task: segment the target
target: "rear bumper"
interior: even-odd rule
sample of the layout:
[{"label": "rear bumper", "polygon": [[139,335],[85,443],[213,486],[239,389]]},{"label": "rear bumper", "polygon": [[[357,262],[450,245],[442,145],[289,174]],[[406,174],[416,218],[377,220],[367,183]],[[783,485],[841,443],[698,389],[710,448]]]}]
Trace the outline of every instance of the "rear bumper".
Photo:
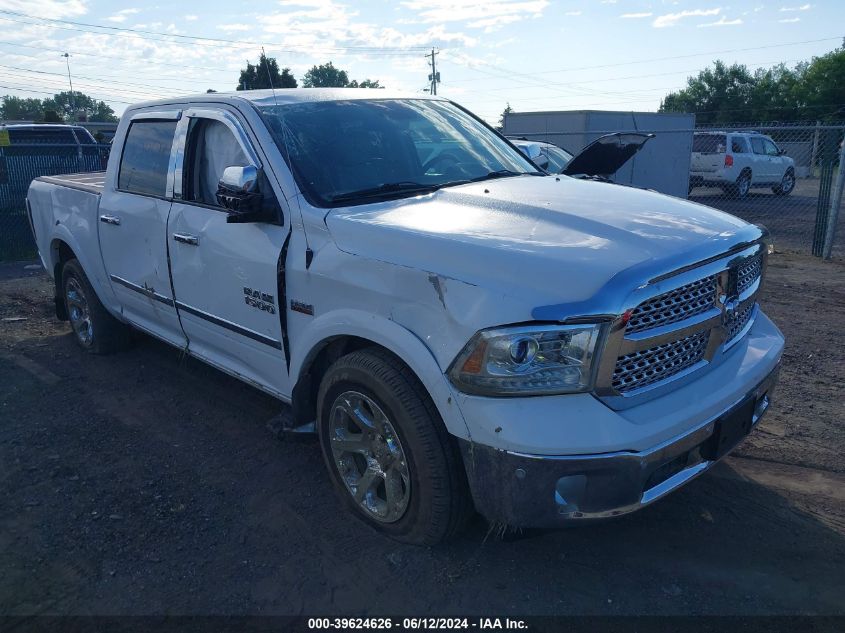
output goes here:
[{"label": "rear bumper", "polygon": [[[639,452],[624,451],[591,455],[563,456],[530,455],[502,450],[461,440],[461,447],[468,477],[477,510],[488,519],[517,527],[552,527],[574,521],[615,517],[641,509],[682,486],[707,470],[740,442],[756,425],[768,407],[779,373],[779,363],[761,382],[721,413],[680,436]],[[729,445],[715,446],[724,435],[719,427],[732,416],[747,413],[748,423],[728,439]]]}]

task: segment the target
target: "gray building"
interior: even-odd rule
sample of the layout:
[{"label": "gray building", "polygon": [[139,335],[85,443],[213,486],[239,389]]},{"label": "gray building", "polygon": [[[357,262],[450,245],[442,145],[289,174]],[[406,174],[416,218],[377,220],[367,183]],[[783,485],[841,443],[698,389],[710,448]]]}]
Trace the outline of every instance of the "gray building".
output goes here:
[{"label": "gray building", "polygon": [[695,118],[692,114],[598,111],[587,110],[583,111],[557,111],[510,113],[504,118],[504,135],[549,142],[575,154],[604,134],[615,132],[647,132],[656,134],[635,157],[616,173],[614,178],[616,182],[653,189],[667,194],[687,198],[690,161]]}]

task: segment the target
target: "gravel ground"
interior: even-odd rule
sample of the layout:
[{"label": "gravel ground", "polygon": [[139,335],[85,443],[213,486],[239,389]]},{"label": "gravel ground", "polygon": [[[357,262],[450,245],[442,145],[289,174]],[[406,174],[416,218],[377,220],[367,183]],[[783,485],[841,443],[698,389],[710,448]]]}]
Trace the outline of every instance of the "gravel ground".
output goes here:
[{"label": "gravel ground", "polygon": [[316,442],[279,438],[267,428],[281,406],[274,400],[149,338],[141,337],[128,353],[93,358],[78,351],[67,326],[52,317],[49,282],[38,271],[11,264],[0,269],[0,615],[247,614],[615,614],[845,614],[845,441],[842,402],[845,391],[845,330],[845,264],[792,255],[773,256],[763,305],[789,339],[773,407],[756,432],[724,463],[675,494],[636,515],[592,526],[531,534],[503,541],[489,536],[480,518],[456,541],[433,549],[402,546],[377,535],[342,511],[331,490]]}]

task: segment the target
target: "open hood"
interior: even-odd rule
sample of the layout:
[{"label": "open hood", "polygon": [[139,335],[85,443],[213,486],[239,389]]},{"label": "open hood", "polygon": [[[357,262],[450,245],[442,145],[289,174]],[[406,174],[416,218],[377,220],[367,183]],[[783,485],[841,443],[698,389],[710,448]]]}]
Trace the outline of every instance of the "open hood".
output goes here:
[{"label": "open hood", "polygon": [[619,132],[602,136],[587,146],[568,163],[561,173],[570,176],[593,176],[606,177],[612,175],[637,153],[654,134],[627,132]]}]

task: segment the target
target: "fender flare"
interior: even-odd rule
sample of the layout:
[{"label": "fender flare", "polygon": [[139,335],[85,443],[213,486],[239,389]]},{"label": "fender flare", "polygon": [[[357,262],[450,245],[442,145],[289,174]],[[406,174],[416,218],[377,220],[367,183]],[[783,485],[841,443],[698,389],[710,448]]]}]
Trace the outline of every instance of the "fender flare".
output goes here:
[{"label": "fender flare", "polygon": [[297,342],[291,345],[291,358],[290,373],[292,384],[297,382],[304,369],[308,368],[319,352],[333,340],[344,337],[355,337],[367,340],[383,347],[401,359],[414,373],[426,389],[450,434],[467,440],[471,439],[469,429],[458,406],[454,391],[429,348],[412,332],[394,321],[374,314],[352,309],[339,309],[315,318],[302,333],[296,336]]}]

